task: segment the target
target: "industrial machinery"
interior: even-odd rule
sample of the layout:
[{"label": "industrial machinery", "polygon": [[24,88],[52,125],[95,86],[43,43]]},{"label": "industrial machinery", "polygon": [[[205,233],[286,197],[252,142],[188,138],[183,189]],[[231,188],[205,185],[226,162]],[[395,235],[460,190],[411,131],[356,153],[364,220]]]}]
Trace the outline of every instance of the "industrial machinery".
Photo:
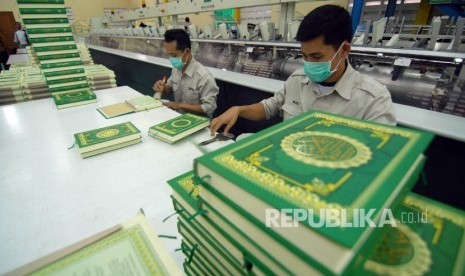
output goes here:
[{"label": "industrial machinery", "polygon": [[[430,26],[421,26],[405,25],[396,18],[383,18],[373,23],[369,22],[361,26],[355,34],[352,43],[352,50],[348,60],[353,67],[360,72],[371,76],[387,86],[391,93],[394,102],[455,115],[465,117],[465,70],[463,66],[465,58],[465,37],[463,33],[465,18],[456,18],[436,17]],[[254,33],[247,29],[247,24],[240,24],[228,29],[226,24],[220,24],[217,30],[208,25],[199,27],[200,34],[195,26],[188,28],[192,36],[194,57],[206,66],[268,78],[284,80],[303,65],[299,44],[294,39],[300,22],[292,18],[297,0],[219,1],[207,1],[193,0],[181,5],[171,2],[159,5],[154,9],[140,9],[103,18],[101,22],[111,22],[170,15],[174,18],[173,26],[177,26],[177,15],[199,11],[209,11],[228,8],[233,4],[235,8],[256,5],[268,5],[277,4],[281,5],[281,19],[276,29],[272,23],[264,22],[258,25]],[[108,34],[120,34],[120,31],[109,32],[101,28],[92,31],[88,43],[95,45],[124,50],[158,57],[167,58],[162,43],[164,31],[172,26],[159,26],[141,30],[124,30],[125,36]]]}]

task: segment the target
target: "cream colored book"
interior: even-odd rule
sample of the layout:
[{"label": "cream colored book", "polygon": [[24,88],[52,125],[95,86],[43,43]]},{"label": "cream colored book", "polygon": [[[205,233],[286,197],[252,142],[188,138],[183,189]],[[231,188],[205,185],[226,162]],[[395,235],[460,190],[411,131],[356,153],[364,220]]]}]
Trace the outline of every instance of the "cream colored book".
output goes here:
[{"label": "cream colored book", "polygon": [[92,275],[88,272],[94,272],[100,275],[183,275],[181,270],[165,248],[150,224],[141,213],[135,217],[119,225],[113,227],[88,238],[54,253],[8,273],[5,275]]},{"label": "cream colored book", "polygon": [[147,96],[138,97],[126,100],[124,103],[119,103],[98,108],[96,109],[107,119],[111,118],[131,113],[147,110],[163,106],[162,105],[162,102],[151,97],[146,95]]}]

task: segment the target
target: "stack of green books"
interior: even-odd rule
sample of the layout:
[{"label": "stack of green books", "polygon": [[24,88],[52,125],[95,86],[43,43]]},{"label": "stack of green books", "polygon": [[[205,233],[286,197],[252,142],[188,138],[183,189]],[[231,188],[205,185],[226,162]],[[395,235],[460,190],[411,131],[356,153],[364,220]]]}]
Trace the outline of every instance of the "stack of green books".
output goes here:
[{"label": "stack of green books", "polygon": [[148,134],[152,137],[171,144],[175,143],[192,134],[210,125],[210,119],[205,117],[189,113],[185,113],[181,115],[169,120],[159,124],[153,126],[149,128]]},{"label": "stack of green books", "polygon": [[[190,177],[201,187],[184,192],[171,181],[174,190],[173,199],[180,214],[180,231],[187,236],[186,243],[208,252],[214,249],[208,247],[208,239],[217,241],[217,245],[228,245],[221,247],[217,246],[217,250],[230,258],[221,261],[216,253],[217,262],[206,263],[209,257],[201,258],[191,270],[195,270],[202,261],[212,269],[222,270],[215,263],[238,269],[244,273],[256,269],[257,273],[285,275],[340,275],[358,272],[381,238],[385,224],[394,225],[393,210],[402,200],[417,180],[425,159],[423,155],[433,136],[427,133],[347,118],[319,112],[308,112],[225,147],[197,158],[194,162],[194,172]],[[198,199],[189,201],[187,195],[198,193]],[[215,233],[209,229],[217,229]]]},{"label": "stack of green books", "polygon": [[118,124],[74,134],[75,141],[80,153],[83,158],[89,157],[103,153],[121,148],[136,144],[141,142],[140,131],[130,122],[126,122],[124,123]]},{"label": "stack of green books", "polygon": [[32,47],[37,56],[49,90],[58,109],[96,102],[96,97],[89,85],[87,81],[81,57],[73,36],[66,13],[66,9],[64,5],[64,0],[17,0],[19,6],[19,10],[29,36]]}]

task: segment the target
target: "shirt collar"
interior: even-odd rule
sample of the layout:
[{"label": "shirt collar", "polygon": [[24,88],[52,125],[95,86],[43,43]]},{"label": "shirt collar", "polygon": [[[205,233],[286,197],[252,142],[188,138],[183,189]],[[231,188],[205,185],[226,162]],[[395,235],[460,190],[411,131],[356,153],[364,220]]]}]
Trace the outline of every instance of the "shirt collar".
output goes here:
[{"label": "shirt collar", "polygon": [[192,57],[190,62],[184,73],[185,74],[189,76],[190,77],[192,77],[195,71],[196,64],[196,60]]}]

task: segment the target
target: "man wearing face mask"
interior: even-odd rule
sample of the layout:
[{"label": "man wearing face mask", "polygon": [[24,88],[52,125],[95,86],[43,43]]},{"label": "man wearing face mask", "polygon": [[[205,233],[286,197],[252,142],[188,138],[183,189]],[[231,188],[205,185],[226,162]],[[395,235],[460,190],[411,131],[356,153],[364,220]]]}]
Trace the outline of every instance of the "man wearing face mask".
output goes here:
[{"label": "man wearing face mask", "polygon": [[351,47],[352,33],[351,18],[349,14],[344,8],[333,5],[326,5],[317,8],[306,15],[299,28],[296,39],[301,42],[301,50],[304,60],[304,68],[295,71],[286,81],[283,89],[279,91],[272,97],[255,104],[243,106],[234,106],[218,117],[213,119],[211,125],[211,130],[214,134],[221,126],[225,125],[226,134],[239,117],[257,121],[267,119],[280,113],[286,119],[310,110],[317,110],[392,125],[396,124],[395,113],[390,94],[386,87],[370,77],[362,75],[353,69],[347,60]]},{"label": "man wearing face mask", "polygon": [[181,29],[173,29],[165,32],[165,50],[169,57],[170,62],[173,68],[170,78],[166,81],[166,78],[159,80],[154,84],[155,98],[160,98],[161,93],[168,95],[174,93],[175,102],[165,102],[164,105],[175,110],[179,110],[204,115],[211,117],[216,107],[216,98],[219,90],[211,73],[201,64],[194,59],[191,53],[191,42],[187,33]]}]

